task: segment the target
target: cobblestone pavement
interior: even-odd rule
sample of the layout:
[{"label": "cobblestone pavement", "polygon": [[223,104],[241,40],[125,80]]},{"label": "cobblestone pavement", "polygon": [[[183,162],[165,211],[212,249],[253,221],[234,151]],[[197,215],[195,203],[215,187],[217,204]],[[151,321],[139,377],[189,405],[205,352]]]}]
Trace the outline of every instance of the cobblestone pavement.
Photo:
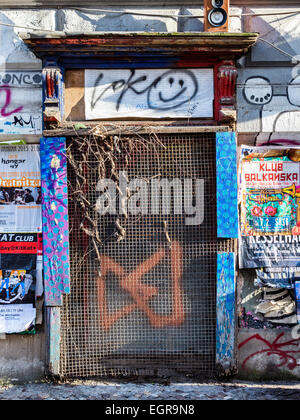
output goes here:
[{"label": "cobblestone pavement", "polygon": [[300,400],[300,382],[292,382],[286,383],[280,382],[254,383],[238,381],[234,381],[227,383],[221,383],[213,382],[201,383],[186,381],[171,383],[166,385],[151,383],[139,383],[116,381],[90,381],[76,381],[68,383],[31,383],[20,385],[9,383],[0,385],[0,400],[118,400],[174,400],[178,401],[183,400]]}]

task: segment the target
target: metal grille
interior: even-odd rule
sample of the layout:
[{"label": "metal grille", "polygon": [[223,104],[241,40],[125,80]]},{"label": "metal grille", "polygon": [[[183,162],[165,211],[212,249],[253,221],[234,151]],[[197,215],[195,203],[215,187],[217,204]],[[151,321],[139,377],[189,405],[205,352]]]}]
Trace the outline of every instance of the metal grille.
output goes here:
[{"label": "metal grille", "polygon": [[[80,216],[70,196],[69,208],[71,228],[71,272],[72,294],[64,299],[62,319],[61,374],[67,377],[78,377],[124,375],[172,375],[179,373],[213,376],[215,372],[216,288],[216,253],[234,251],[235,241],[217,239],[216,230],[215,134],[209,134],[160,136],[161,147],[156,148],[155,152],[139,148],[138,138],[131,165],[127,169],[129,179],[137,178],[149,180],[159,176],[163,178],[204,179],[204,222],[199,226],[186,226],[185,215],[157,215],[129,216],[124,222],[125,238],[118,242],[111,238],[112,216],[101,216],[101,237],[108,238],[100,251],[102,256],[102,276],[97,276],[98,262],[94,253],[90,250],[86,238],[79,228]],[[96,202],[98,193],[92,190],[86,193]],[[75,182],[75,173],[69,172],[69,182]],[[91,180],[91,186],[97,180]]]}]

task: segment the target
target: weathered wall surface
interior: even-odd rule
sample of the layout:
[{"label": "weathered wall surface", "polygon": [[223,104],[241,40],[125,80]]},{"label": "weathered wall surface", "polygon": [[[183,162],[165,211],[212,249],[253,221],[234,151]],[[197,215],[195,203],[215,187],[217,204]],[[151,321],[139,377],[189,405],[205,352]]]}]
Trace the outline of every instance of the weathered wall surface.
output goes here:
[{"label": "weathered wall surface", "polygon": [[[300,124],[300,68],[298,60],[300,53],[300,14],[282,15],[276,15],[277,8],[253,8],[245,10],[245,13],[270,13],[270,16],[243,17],[243,27],[245,31],[260,32],[260,39],[245,58],[240,60],[237,95],[238,103],[238,133],[239,144],[260,145],[276,139],[288,139],[300,142],[299,132]],[[239,331],[239,376],[250,378],[276,377],[281,378],[289,377],[300,378],[300,352],[299,341],[292,338],[293,324],[286,325],[284,320],[280,320],[276,323],[270,323],[260,311],[262,303],[268,298],[263,289],[254,286],[255,270],[244,270],[239,274],[238,285]],[[297,322],[295,314],[296,310],[293,291],[277,290],[278,294],[270,296],[274,301],[274,311],[279,311],[278,303],[285,302],[290,314],[289,320]],[[297,11],[298,7],[285,7],[279,11]]]},{"label": "weathered wall surface", "polygon": [[[45,10],[0,10],[0,30],[0,141],[15,138],[23,138],[30,142],[38,142],[42,130],[41,121],[38,117],[42,112],[41,63],[27,48],[18,36],[18,32],[25,32],[27,27],[41,30],[75,32],[89,32],[93,31],[192,32],[203,31],[203,19],[190,17],[202,14],[202,8],[192,7],[150,8],[127,8],[122,10],[139,13],[135,14],[114,13],[122,8],[109,8],[111,13],[94,10],[49,9]],[[240,60],[238,95],[238,130],[240,143],[262,142],[271,138],[278,138],[278,131],[281,138],[297,138],[300,125],[300,89],[297,85],[300,68],[296,59],[300,54],[300,15],[278,16],[242,17],[241,13],[262,12],[276,13],[283,8],[254,8],[250,9],[234,7],[230,11],[237,16],[231,19],[231,32],[248,31],[260,32],[264,41],[259,41],[246,58]],[[254,287],[252,274],[248,273],[239,278],[239,297],[240,309],[254,316],[242,320],[239,336],[240,350],[239,356],[241,373],[250,375],[252,368],[263,373],[284,370],[300,377],[300,367],[293,365],[287,351],[280,353],[274,351],[271,355],[264,351],[266,346],[271,345],[281,332],[280,328],[266,329],[263,320],[255,321],[255,310],[261,299],[261,291]],[[0,376],[28,379],[43,376],[44,362],[44,334],[38,333],[35,337],[19,336],[12,336],[0,341]],[[291,330],[286,328],[280,340],[290,341]],[[286,362],[282,368],[278,367],[278,359],[281,355]],[[187,16],[178,18],[161,17],[160,14],[175,16],[182,15]],[[291,7],[285,6],[289,10],[296,10],[295,6]],[[142,16],[142,12],[153,16]],[[258,339],[256,333],[265,340]],[[254,324],[248,323],[254,318]]]},{"label": "weathered wall surface", "polygon": [[241,378],[262,380],[265,379],[277,379],[281,380],[290,379],[299,379],[300,375],[300,339],[295,336],[290,329],[271,330],[270,329],[257,331],[253,330],[240,330],[238,338],[239,358],[238,362],[239,374]]},{"label": "weathered wall surface", "polygon": [[33,336],[22,335],[0,336],[0,379],[7,379],[13,382],[16,381],[21,382],[41,379],[45,374],[45,342],[44,333],[40,330],[37,334]]},{"label": "weathered wall surface", "polygon": [[[253,133],[294,132],[300,129],[300,89],[298,85],[300,81],[298,60],[300,52],[300,15],[295,13],[290,15],[272,15],[266,16],[244,17],[244,31],[250,31],[260,32],[260,39],[245,59],[241,59],[241,67],[239,71],[238,88],[238,132],[243,133]],[[246,13],[252,12],[257,13],[276,13],[277,9],[247,8]],[[280,12],[299,10],[293,7],[280,8]]]}]

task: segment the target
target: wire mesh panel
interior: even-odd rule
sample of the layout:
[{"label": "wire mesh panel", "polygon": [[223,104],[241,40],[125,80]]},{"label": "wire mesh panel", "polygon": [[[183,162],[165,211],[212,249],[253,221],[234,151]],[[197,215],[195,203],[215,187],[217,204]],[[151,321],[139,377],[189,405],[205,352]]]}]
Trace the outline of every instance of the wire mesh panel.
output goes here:
[{"label": "wire mesh panel", "polygon": [[[161,136],[154,147],[145,147],[139,137],[133,138],[129,161],[117,164],[117,169],[124,172],[128,182],[138,178],[138,184],[134,184],[138,193],[135,200],[131,184],[127,212],[120,216],[120,199],[115,214],[99,215],[98,233],[102,243],[95,252],[95,241],[80,226],[82,215],[71,191],[69,209],[70,216],[71,276],[72,291],[70,296],[65,297],[62,318],[61,372],[62,376],[153,375],[172,375],[179,373],[213,376],[215,372],[216,312],[216,268],[217,252],[234,252],[235,241],[216,239],[215,134],[181,135]],[[83,189],[87,202],[96,208],[100,195],[99,180],[91,168],[99,163],[92,161],[77,163],[86,166],[87,187]],[[193,206],[203,205],[204,219],[195,224],[191,219],[195,215],[186,213],[189,197]],[[155,180],[176,181],[169,190],[155,189]],[[75,171],[69,168],[69,181],[74,191],[80,183]],[[198,197],[194,180],[199,180],[204,189]],[[164,192],[172,192],[163,208]],[[181,202],[183,211],[179,212]]]}]

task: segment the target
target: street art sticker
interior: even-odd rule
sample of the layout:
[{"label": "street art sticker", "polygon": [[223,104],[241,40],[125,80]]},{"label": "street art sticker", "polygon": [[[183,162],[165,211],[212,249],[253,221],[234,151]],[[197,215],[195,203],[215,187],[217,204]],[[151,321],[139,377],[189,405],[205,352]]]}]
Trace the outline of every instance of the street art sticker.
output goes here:
[{"label": "street art sticker", "polygon": [[242,145],[241,160],[240,201],[241,206],[240,247],[240,268],[280,267],[299,266],[300,262],[300,179],[300,150],[296,148],[284,149],[280,148],[252,148]]},{"label": "street art sticker", "polygon": [[22,146],[0,146],[0,233],[18,233],[16,232],[26,233],[30,232],[35,233],[41,232],[41,227],[42,223],[41,216],[41,194],[40,163],[39,146],[35,145],[26,145]]},{"label": "street art sticker", "polygon": [[184,69],[168,70],[164,69],[134,70],[123,69],[121,70],[85,70],[85,111],[87,120],[106,118],[149,117],[153,118],[174,117],[181,118],[192,117],[213,118],[214,82],[213,69]]},{"label": "street art sticker", "polygon": [[42,78],[39,72],[0,72],[0,134],[40,134],[42,131]]}]

